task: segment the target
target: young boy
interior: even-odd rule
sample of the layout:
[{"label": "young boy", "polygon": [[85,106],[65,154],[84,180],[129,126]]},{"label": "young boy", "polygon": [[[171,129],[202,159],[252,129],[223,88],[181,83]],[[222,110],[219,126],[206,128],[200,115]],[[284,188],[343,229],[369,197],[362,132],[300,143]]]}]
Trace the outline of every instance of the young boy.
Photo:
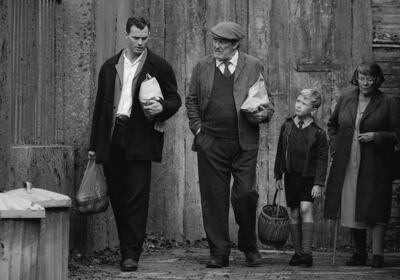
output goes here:
[{"label": "young boy", "polygon": [[287,205],[289,209],[290,229],[295,252],[288,264],[294,266],[303,264],[307,267],[311,267],[313,262],[311,251],[314,227],[314,222],[312,208],[313,199],[321,197],[321,189],[325,184],[328,156],[328,150],[327,139],[325,131],[316,124],[313,117],[321,104],[321,96],[319,92],[313,89],[303,89],[298,96],[295,105],[295,116],[287,119],[281,127],[277,150],[274,170],[276,182],[276,189],[283,190],[282,179],[284,173],[284,182]]}]

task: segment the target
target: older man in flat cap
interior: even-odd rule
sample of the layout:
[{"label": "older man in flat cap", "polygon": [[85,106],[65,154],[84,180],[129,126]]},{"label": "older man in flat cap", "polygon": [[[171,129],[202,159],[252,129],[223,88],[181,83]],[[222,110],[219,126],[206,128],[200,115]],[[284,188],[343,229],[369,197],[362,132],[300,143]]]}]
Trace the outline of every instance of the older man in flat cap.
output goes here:
[{"label": "older man in flat cap", "polygon": [[228,266],[231,243],[229,235],[229,204],[231,176],[234,176],[231,199],[236,221],[239,226],[238,239],[238,248],[244,252],[248,266],[258,266],[261,262],[261,256],[256,245],[255,223],[258,195],[255,184],[257,158],[259,142],[259,123],[269,121],[273,114],[273,107],[272,103],[252,114],[243,114],[239,109],[246,98],[250,87],[257,81],[260,75],[264,75],[261,61],[239,50],[239,42],[245,36],[242,28],[234,22],[222,22],[211,28],[211,35],[213,39],[213,53],[201,59],[193,69],[189,91],[186,97],[186,105],[190,128],[194,135],[193,150],[197,152],[200,189],[203,215],[203,220],[211,255],[206,267],[217,268]]}]

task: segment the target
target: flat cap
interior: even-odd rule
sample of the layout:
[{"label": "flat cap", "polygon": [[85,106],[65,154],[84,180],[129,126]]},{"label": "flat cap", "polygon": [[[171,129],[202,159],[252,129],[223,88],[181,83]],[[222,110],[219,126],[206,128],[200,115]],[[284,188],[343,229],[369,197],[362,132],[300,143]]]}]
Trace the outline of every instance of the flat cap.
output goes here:
[{"label": "flat cap", "polygon": [[221,22],[214,26],[211,30],[211,35],[215,38],[220,38],[230,40],[238,40],[242,39],[245,35],[244,32],[240,26],[240,25],[234,22],[226,21],[222,22]]}]

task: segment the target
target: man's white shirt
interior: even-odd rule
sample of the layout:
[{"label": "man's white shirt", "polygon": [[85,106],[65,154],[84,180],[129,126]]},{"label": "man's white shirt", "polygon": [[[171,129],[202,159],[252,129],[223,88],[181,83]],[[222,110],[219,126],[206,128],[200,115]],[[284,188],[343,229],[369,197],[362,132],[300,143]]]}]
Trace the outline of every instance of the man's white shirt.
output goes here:
[{"label": "man's white shirt", "polygon": [[130,116],[131,112],[132,104],[132,82],[134,78],[138,68],[140,60],[144,56],[145,51],[132,63],[126,54],[126,49],[123,54],[124,56],[124,62],[123,81],[120,100],[118,106],[117,115],[121,115]]},{"label": "man's white shirt", "polygon": [[[231,74],[233,74],[235,70],[237,65],[238,59],[239,54],[237,50],[236,50],[234,55],[233,56],[229,61],[229,65],[228,68]],[[225,69],[225,65],[224,61],[223,61],[216,59],[216,67],[222,72],[220,73],[224,73]]]}]

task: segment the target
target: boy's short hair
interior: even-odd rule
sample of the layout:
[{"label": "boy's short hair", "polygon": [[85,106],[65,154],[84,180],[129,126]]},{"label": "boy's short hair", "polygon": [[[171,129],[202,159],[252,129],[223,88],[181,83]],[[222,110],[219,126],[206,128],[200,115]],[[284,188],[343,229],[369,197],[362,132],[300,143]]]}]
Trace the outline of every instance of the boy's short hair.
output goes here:
[{"label": "boy's short hair", "polygon": [[301,95],[305,97],[307,99],[311,100],[311,103],[313,107],[318,109],[320,107],[322,100],[322,98],[320,92],[314,89],[304,89],[300,91],[299,95]]}]

